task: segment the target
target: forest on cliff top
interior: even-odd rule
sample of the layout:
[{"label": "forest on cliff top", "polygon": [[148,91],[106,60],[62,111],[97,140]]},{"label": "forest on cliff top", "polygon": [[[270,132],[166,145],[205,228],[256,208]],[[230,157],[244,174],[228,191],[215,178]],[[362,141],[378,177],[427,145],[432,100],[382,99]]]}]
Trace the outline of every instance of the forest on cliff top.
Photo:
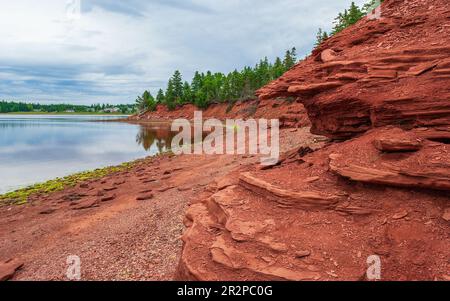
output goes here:
[{"label": "forest on cliff top", "polygon": [[[261,59],[254,67],[244,67],[241,71],[235,70],[227,74],[219,72],[196,72],[191,82],[184,81],[180,71],[176,70],[173,75],[168,81],[166,90],[160,89],[155,97],[147,89],[142,95],[137,97],[136,101],[136,105],[139,112],[154,111],[158,105],[162,104],[167,106],[169,110],[173,110],[178,106],[186,104],[193,104],[200,108],[205,109],[210,105],[216,103],[228,103],[232,105],[236,102],[255,98],[255,92],[262,87],[281,76],[298,62],[296,49],[295,47],[285,52],[284,58],[277,57],[274,62],[269,62],[268,58]],[[322,42],[334,35],[342,31],[346,28],[356,23],[362,18],[375,9],[382,1],[378,0],[371,0],[361,7],[352,2],[349,8],[338,14],[334,21],[332,31],[328,33],[320,28],[317,33],[315,47],[319,46]]]}]

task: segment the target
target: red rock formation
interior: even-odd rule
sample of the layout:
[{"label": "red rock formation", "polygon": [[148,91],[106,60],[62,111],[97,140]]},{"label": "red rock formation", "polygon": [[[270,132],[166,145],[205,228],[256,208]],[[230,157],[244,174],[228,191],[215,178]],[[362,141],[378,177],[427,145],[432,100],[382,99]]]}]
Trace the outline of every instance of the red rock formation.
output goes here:
[{"label": "red rock formation", "polygon": [[[237,119],[244,119],[253,118],[258,119],[262,118],[267,119],[279,119],[281,127],[286,128],[297,128],[311,125],[303,105],[299,103],[282,100],[256,100],[237,102],[234,106],[230,107],[226,104],[214,104],[203,111],[203,118],[215,118],[223,120],[228,118]],[[162,119],[170,120],[177,119],[193,119],[195,111],[200,110],[190,103],[179,107],[173,111],[169,111],[166,106],[159,106],[155,112],[149,112],[129,118],[132,121],[161,120]]]},{"label": "red rock formation", "polygon": [[[339,153],[330,154],[330,170],[343,177],[356,181],[402,187],[425,188],[440,190],[450,190],[450,147],[446,144],[427,141],[416,145],[418,138],[414,138],[414,133],[405,133],[398,129],[384,128],[371,131],[358,139],[345,143],[339,147]],[[387,145],[389,153],[383,153]],[[395,133],[399,138],[394,139]],[[380,151],[380,142],[383,149]],[[405,140],[406,137],[412,140]]]},{"label": "red rock formation", "polygon": [[366,280],[368,256],[377,255],[382,261],[382,280],[448,280],[450,249],[450,198],[448,193],[450,189],[450,3],[446,0],[386,0],[383,5],[383,18],[379,20],[364,20],[327,41],[309,57],[279,79],[258,92],[262,100],[279,97],[294,97],[306,107],[315,133],[349,141],[330,144],[321,149],[305,146],[284,154],[278,164],[272,168],[248,167],[207,188],[208,197],[196,200],[189,210],[186,219],[187,230],[183,238],[184,246],[177,278],[193,280]]},{"label": "red rock formation", "polygon": [[221,181],[229,184],[210,186],[210,198],[200,200],[189,208],[186,223],[188,229],[183,238],[185,243],[177,277],[181,279],[204,280],[363,280],[368,267],[366,263],[369,256],[376,255],[380,257],[383,265],[383,280],[421,280],[446,279],[449,270],[450,242],[448,235],[450,228],[448,211],[450,207],[448,192],[450,188],[450,147],[446,144],[423,140],[421,149],[414,151],[384,152],[375,147],[375,142],[392,133],[407,134],[389,127],[374,130],[356,139],[332,145],[289,161],[284,161],[280,166],[267,170],[254,167],[247,171],[228,176],[232,178],[240,178],[239,182]]},{"label": "red rock formation", "polygon": [[373,20],[365,19],[325,42],[308,58],[300,63],[277,80],[257,92],[261,99],[272,99],[276,97],[294,97],[306,106],[310,118],[313,124],[313,132],[337,139],[346,139],[362,133],[372,128],[388,125],[396,125],[406,128],[421,126],[433,127],[450,125],[450,9],[448,0],[416,1],[389,0],[382,4],[382,20]]}]

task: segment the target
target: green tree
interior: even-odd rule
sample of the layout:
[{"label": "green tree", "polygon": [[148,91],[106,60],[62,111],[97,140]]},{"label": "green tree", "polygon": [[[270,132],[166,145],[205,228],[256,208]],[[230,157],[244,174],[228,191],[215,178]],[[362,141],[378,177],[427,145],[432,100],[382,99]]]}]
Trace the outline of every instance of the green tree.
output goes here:
[{"label": "green tree", "polygon": [[178,104],[193,103],[200,108],[206,108],[213,103],[225,102],[234,103],[238,100],[252,99],[255,98],[255,91],[275,79],[279,77],[296,64],[297,60],[296,48],[292,48],[286,52],[284,59],[277,57],[273,65],[267,57],[261,60],[253,67],[246,66],[241,71],[235,70],[227,74],[218,72],[214,73],[208,70],[206,73],[195,72],[194,76],[191,83],[182,81],[182,77],[180,71],[175,71],[169,80],[167,86],[165,93],[160,89],[155,100],[159,103],[163,103],[171,110],[175,109]]},{"label": "green tree", "polygon": [[157,103],[160,104],[164,103],[165,102],[165,98],[164,91],[161,89],[159,89],[156,99]]},{"label": "green tree", "polygon": [[349,10],[347,24],[347,26],[350,26],[358,22],[364,15],[364,14],[360,8],[354,3],[356,2],[352,2],[350,7]]},{"label": "green tree", "polygon": [[[368,10],[370,6],[364,5],[362,9],[353,2],[352,2],[349,8],[349,9],[344,10],[344,12],[338,14],[334,21],[334,26],[332,31],[331,34],[334,35],[342,31],[348,27],[355,24],[369,12],[365,10]],[[372,3],[372,1],[368,3],[368,4]]]},{"label": "green tree", "polygon": [[191,103],[193,98],[193,96],[190,84],[186,81],[183,86],[182,93],[182,102],[183,104],[187,103]]},{"label": "green tree", "polygon": [[179,104],[182,102],[183,94],[183,83],[182,76],[180,72],[181,71],[176,70],[172,76],[173,92],[175,102]]},{"label": "green tree", "polygon": [[283,75],[286,71],[285,67],[282,61],[279,57],[277,57],[274,64],[272,68],[272,79],[276,79]]},{"label": "green tree", "polygon": [[194,96],[202,89],[203,85],[203,79],[204,75],[199,73],[200,72],[196,71],[191,84],[191,89]]},{"label": "green tree", "polygon": [[318,32],[316,36],[316,40],[315,47],[316,47],[320,46],[322,42],[328,39],[328,33],[320,28],[319,28]]},{"label": "green tree", "polygon": [[296,63],[297,58],[296,57],[296,48],[292,48],[292,50],[288,50],[285,55],[285,57],[283,62],[286,69],[287,70],[291,69]]},{"label": "green tree", "polygon": [[150,111],[154,111],[156,108],[156,102],[154,98],[149,91],[145,91],[142,96],[138,96],[137,100],[136,98],[136,103],[137,107],[140,112]]},{"label": "green tree", "polygon": [[165,103],[167,106],[169,110],[174,110],[176,106],[176,96],[173,81],[171,78],[168,82],[168,85],[166,90],[165,99]]}]

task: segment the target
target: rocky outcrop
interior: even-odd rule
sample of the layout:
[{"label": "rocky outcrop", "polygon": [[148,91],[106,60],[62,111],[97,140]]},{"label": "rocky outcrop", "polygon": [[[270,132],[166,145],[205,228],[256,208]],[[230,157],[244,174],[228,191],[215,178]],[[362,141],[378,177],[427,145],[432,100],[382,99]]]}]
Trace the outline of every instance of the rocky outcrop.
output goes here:
[{"label": "rocky outcrop", "polygon": [[[188,228],[183,237],[184,246],[177,278],[194,280],[365,280],[367,256],[379,255],[383,263],[383,280],[414,280],[441,279],[447,274],[450,243],[448,239],[448,212],[450,181],[449,173],[450,151],[447,144],[422,139],[420,149],[404,151],[405,137],[418,140],[414,132],[405,132],[401,129],[388,127],[370,131],[361,137],[298,156],[295,161],[286,160],[271,169],[250,168],[250,170],[232,174],[208,188],[210,196],[194,203],[188,211],[186,222]],[[392,138],[388,152],[378,149],[375,142],[388,136]],[[393,144],[394,133],[399,134],[398,145]]]},{"label": "rocky outcrop", "polygon": [[[389,125],[396,125],[408,129],[421,126],[434,127],[450,125],[450,29],[448,25],[450,14],[448,1],[438,0],[427,2],[417,1],[384,1],[382,8],[382,19],[378,20],[365,19],[323,43],[313,54],[277,80],[258,91],[260,99],[271,99],[277,97],[292,97],[306,106],[313,128],[314,133],[338,139],[347,139],[373,128]],[[421,21],[404,24],[405,18],[416,20],[419,14]]]},{"label": "rocky outcrop", "polygon": [[411,280],[444,279],[447,272],[450,243],[447,238],[450,229],[448,207],[450,199],[445,191],[450,190],[450,149],[448,144],[427,139],[437,136],[436,132],[425,129],[407,131],[394,127],[386,127],[373,130],[355,139],[314,150],[302,147],[282,156],[279,165],[266,169],[254,167],[247,171],[235,172],[209,186],[210,195],[192,205],[187,213],[186,224],[188,228],[183,237],[184,247],[177,275],[178,279],[191,280],[365,280],[366,258],[375,254],[383,260],[383,280]]},{"label": "rocky outcrop", "polygon": [[[292,102],[285,99],[268,99],[266,100],[252,100],[240,101],[232,106],[226,103],[213,104],[203,111],[203,117],[224,120],[228,118],[237,119],[248,119],[252,118],[259,119],[279,119],[281,128],[297,128],[309,126],[311,125],[304,106],[297,102]],[[192,104],[186,104],[177,108],[173,111],[169,111],[166,106],[161,105],[157,107],[156,112],[148,112],[130,117],[127,121],[136,122],[141,122],[158,120],[193,119],[195,111],[201,111]]]},{"label": "rocky outcrop", "polygon": [[189,280],[366,280],[368,257],[378,256],[383,265],[382,280],[448,280],[450,248],[449,234],[450,146],[450,48],[449,3],[443,0],[385,0],[383,6],[383,18],[379,20],[364,20],[327,41],[309,57],[279,79],[259,91],[260,98],[292,97],[304,104],[313,125],[312,132],[345,141],[329,143],[320,148],[304,145],[281,156],[278,164],[269,167],[251,166],[232,173],[226,179],[208,187],[208,194],[190,206],[186,220],[187,229],[183,237],[184,244],[177,279]]},{"label": "rocky outcrop", "polygon": [[256,178],[249,173],[242,173],[240,176],[240,184],[248,190],[256,194],[259,194],[267,198],[275,201],[285,208],[298,208],[305,209],[309,208],[324,209],[331,208],[338,203],[341,197],[334,195],[327,195],[314,191],[306,191],[298,192],[277,187],[261,179]]},{"label": "rocky outcrop", "polygon": [[412,152],[417,151],[421,149],[423,145],[422,141],[415,135],[410,133],[407,133],[398,128],[394,128],[386,132],[381,137],[374,139],[374,146],[379,150],[383,152]]},{"label": "rocky outcrop", "polygon": [[[436,189],[437,190],[450,190],[450,147],[446,144],[427,141],[422,144],[413,132],[406,133],[399,129],[387,128],[373,131],[360,139],[348,142],[339,149],[339,153],[330,154],[330,169],[341,176],[356,181],[375,184],[380,184],[403,187]],[[388,155],[382,151],[389,151]],[[399,138],[394,138],[396,133]]]}]

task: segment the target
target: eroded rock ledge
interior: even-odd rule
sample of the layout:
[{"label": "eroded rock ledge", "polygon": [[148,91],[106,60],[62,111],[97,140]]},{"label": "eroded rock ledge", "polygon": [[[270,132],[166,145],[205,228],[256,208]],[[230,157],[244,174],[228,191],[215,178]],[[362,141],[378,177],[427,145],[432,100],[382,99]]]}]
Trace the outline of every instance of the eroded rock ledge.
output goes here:
[{"label": "eroded rock ledge", "polygon": [[[383,3],[383,18],[379,20],[371,20],[365,19],[325,42],[310,56],[280,78],[258,91],[260,99],[272,99],[276,97],[293,97],[305,105],[313,125],[313,133],[339,139],[347,139],[373,128],[389,125],[397,125],[407,129],[420,126],[434,127],[450,125],[450,27],[448,23],[450,12],[447,0],[435,0],[425,3],[421,1],[391,1]],[[421,22],[402,26],[407,18],[416,19],[420,15]]]},{"label": "eroded rock ledge", "polygon": [[184,246],[177,278],[189,280],[365,280],[368,256],[379,255],[383,264],[383,280],[449,280],[450,232],[450,143],[450,26],[446,26],[450,17],[450,7],[446,0],[386,0],[383,4],[383,18],[379,20],[364,20],[327,41],[309,57],[279,79],[258,91],[260,98],[293,97],[305,105],[313,125],[312,131],[344,142],[329,144],[321,149],[299,148],[285,154],[277,165],[270,168],[251,167],[232,174],[207,189],[208,195],[196,201],[189,209],[186,220],[187,231],[183,237]]},{"label": "eroded rock ledge", "polygon": [[[449,190],[450,179],[448,175],[449,145],[418,138],[415,132],[405,132],[401,129],[388,127],[374,130],[360,137],[343,143],[335,144],[305,155],[296,162],[286,162],[267,170],[255,169],[243,172],[235,172],[208,188],[210,196],[191,206],[188,212],[186,222],[188,229],[183,237],[184,247],[177,278],[195,280],[363,280],[366,267],[366,257],[375,254],[381,256],[385,265],[384,276],[386,280],[410,279],[419,280],[441,278],[447,275],[450,243],[448,239],[448,212],[450,205],[448,194],[438,190]],[[385,141],[389,137],[389,153],[376,147],[379,140]],[[405,136],[420,144],[420,149],[412,151],[406,141]],[[437,171],[436,166],[443,167]]]},{"label": "eroded rock ledge", "polygon": [[422,141],[412,132],[407,133],[397,128],[387,128],[373,131],[360,139],[356,139],[346,144],[344,153],[330,155],[330,169],[339,175],[352,180],[361,182],[413,188],[424,188],[440,190],[450,190],[450,145],[426,140]]}]

